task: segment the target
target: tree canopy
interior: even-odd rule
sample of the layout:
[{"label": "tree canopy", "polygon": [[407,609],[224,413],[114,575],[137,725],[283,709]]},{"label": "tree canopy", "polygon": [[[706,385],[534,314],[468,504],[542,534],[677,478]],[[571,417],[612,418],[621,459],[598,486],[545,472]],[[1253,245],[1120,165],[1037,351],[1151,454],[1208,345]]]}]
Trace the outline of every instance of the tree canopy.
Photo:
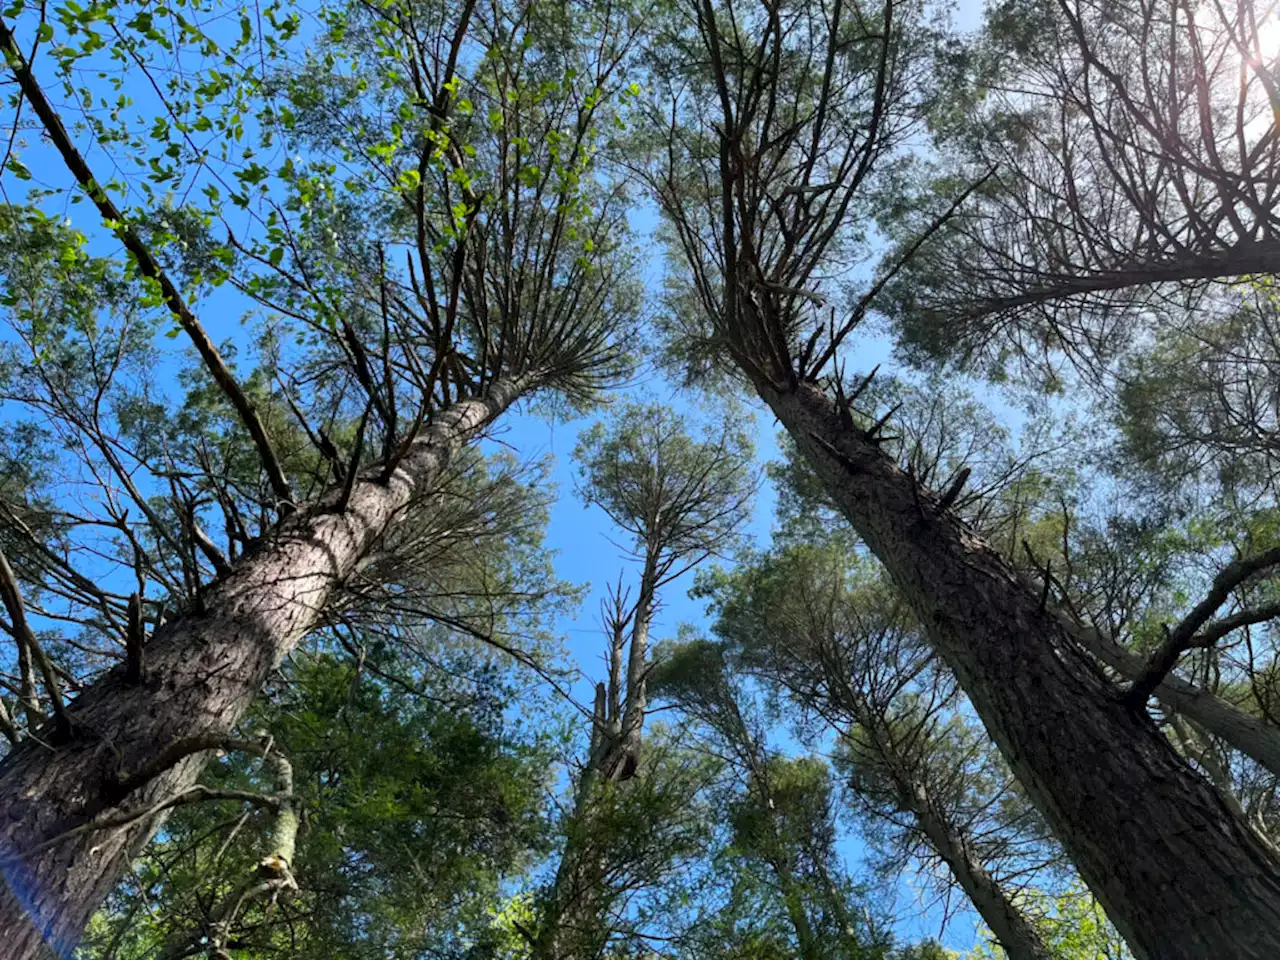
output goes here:
[{"label": "tree canopy", "polygon": [[725,0],[175,0],[16,0],[0,12],[4,97],[0,200],[0,937],[15,960],[245,960],[278,956],[341,960],[1249,960],[1280,955],[1280,465],[1276,274],[1280,274],[1280,9],[1262,0],[987,1]]}]

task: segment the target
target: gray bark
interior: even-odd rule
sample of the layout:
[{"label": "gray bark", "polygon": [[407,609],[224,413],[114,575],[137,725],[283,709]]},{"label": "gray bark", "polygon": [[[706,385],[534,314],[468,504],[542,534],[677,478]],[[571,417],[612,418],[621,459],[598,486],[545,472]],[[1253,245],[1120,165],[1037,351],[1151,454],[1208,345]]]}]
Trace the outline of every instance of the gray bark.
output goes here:
[{"label": "gray bark", "polygon": [[[1280,777],[1280,729],[1171,673],[1166,675],[1154,691],[1155,697],[1169,709],[1190,719],[1206,731],[1252,759],[1276,776]],[[1085,648],[1127,680],[1134,681],[1145,672],[1146,660],[1090,627],[1072,631]]]},{"label": "gray bark", "polygon": [[831,400],[815,385],[803,382],[789,391],[761,383],[759,391],[813,466],[836,505],[882,563],[958,679],[997,746],[1136,956],[1153,960],[1265,960],[1280,956],[1280,864],[1253,831],[1227,808],[1216,790],[1188,766],[1143,712],[1125,708],[1115,688],[1051,610],[1042,609],[1038,591],[966,525],[944,510],[863,433],[843,422]]},{"label": "gray bark", "polygon": [[609,686],[598,684],[594,711],[590,753],[577,785],[569,835],[547,900],[538,934],[531,945],[533,960],[571,960],[594,955],[601,934],[602,904],[607,901],[605,851],[592,844],[590,820],[597,785],[630,776],[634,770],[624,774],[628,760],[638,765],[646,707],[647,642],[657,585],[657,550],[648,544],[636,607],[633,613],[626,686],[620,717],[610,716],[618,711],[619,683],[622,650],[616,634],[611,641]]},{"label": "gray bark", "polygon": [[[438,414],[416,440],[385,484],[371,478],[355,483],[345,510],[337,511],[342,491],[337,490],[287,518],[261,547],[205,592],[203,611],[191,611],[164,625],[146,647],[144,682],[131,686],[120,667],[91,685],[69,707],[78,736],[50,750],[31,736],[0,762],[0,854],[5,884],[0,893],[0,929],[6,960],[31,960],[46,955],[69,956],[85,924],[152,834],[160,805],[192,787],[206,762],[207,750],[192,752],[122,796],[112,787],[125,776],[149,768],[163,753],[182,754],[182,744],[212,743],[227,736],[246,712],[268,674],[317,623],[331,594],[398,520],[418,489],[432,482],[464,442],[515,402],[529,382],[497,381],[483,398],[463,401]],[[66,832],[98,820],[118,821],[133,812],[139,817],[128,825]]]},{"label": "gray bark", "polygon": [[621,722],[621,749],[632,751],[637,763],[639,759],[640,739],[647,706],[647,693],[646,684],[648,637],[658,583],[658,558],[659,548],[655,543],[646,546],[646,555],[641,577],[640,589],[633,617],[633,626],[628,657],[625,699]]},{"label": "gray bark", "polygon": [[917,784],[903,792],[902,802],[912,814],[931,847],[945,863],[953,876],[1010,960],[1054,960],[1053,952],[1006,892],[986,868],[964,836],[934,807],[923,785]]}]

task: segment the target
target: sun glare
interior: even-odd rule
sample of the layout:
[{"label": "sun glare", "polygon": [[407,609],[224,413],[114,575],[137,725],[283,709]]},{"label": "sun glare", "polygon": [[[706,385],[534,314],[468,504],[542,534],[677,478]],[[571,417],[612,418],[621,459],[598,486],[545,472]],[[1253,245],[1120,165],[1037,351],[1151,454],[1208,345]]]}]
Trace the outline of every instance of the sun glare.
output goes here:
[{"label": "sun glare", "polygon": [[1265,16],[1259,18],[1257,34],[1257,52],[1263,64],[1271,67],[1280,56],[1280,8],[1272,4],[1266,9]]}]

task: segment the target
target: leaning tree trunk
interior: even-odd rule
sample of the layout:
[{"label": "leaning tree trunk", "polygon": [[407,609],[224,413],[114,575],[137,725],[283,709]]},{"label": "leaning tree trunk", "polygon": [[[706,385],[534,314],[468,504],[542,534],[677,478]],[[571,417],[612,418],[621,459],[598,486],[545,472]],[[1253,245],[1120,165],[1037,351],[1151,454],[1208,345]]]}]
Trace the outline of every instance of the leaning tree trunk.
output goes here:
[{"label": "leaning tree trunk", "polygon": [[74,739],[50,749],[33,736],[22,742],[0,763],[0,853],[5,883],[0,893],[0,953],[8,960],[33,960],[48,953],[68,957],[88,920],[146,842],[164,806],[192,790],[205,763],[208,746],[226,737],[246,712],[268,674],[317,622],[334,590],[399,519],[418,489],[434,481],[462,444],[516,401],[529,381],[497,381],[483,398],[461,401],[437,416],[413,443],[386,483],[372,477],[354,483],[344,509],[339,489],[292,515],[230,573],[205,591],[202,611],[193,610],[166,624],[146,647],[144,682],[131,686],[118,668],[92,684],[70,706],[76,732]]},{"label": "leaning tree trunk", "polygon": [[[1169,672],[1154,690],[1154,696],[1169,709],[1190,719],[1207,732],[1219,738],[1230,747],[1248,756],[1275,776],[1280,777],[1280,729],[1219,697],[1184,680],[1175,674]],[[1091,627],[1075,631],[1083,646],[1109,667],[1128,680],[1134,681],[1146,673],[1147,661]]]},{"label": "leaning tree trunk", "polygon": [[803,381],[791,390],[761,383],[758,390],[818,473],[828,494],[884,566],[962,685],[991,736],[1120,932],[1140,958],[1155,960],[1268,960],[1280,956],[1280,864],[1253,831],[1228,809],[1216,791],[1181,759],[1143,711],[1129,709],[1065,624],[1041,605],[1040,594],[987,544],[895,464],[866,433],[853,427],[818,386]]},{"label": "leaning tree trunk", "polygon": [[903,804],[910,811],[932,848],[943,861],[1003,950],[1009,960],[1054,960],[1054,953],[1001,885],[990,873],[977,855],[966,837],[935,808],[922,784],[916,784],[904,791]]},{"label": "leaning tree trunk", "polygon": [[1127,263],[1094,272],[1065,273],[1048,278],[1043,284],[1014,295],[982,302],[968,311],[960,310],[959,315],[981,317],[1000,311],[1013,310],[1097,294],[1103,294],[1162,285],[1280,273],[1280,240],[1242,240],[1231,248],[1203,251],[1190,251],[1156,261]]}]

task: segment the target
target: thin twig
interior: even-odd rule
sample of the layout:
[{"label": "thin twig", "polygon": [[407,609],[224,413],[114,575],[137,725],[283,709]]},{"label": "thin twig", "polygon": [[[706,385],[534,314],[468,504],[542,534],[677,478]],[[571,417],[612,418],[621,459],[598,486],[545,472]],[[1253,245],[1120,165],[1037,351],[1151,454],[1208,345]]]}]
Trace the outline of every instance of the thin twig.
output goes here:
[{"label": "thin twig", "polygon": [[214,380],[236,410],[251,436],[282,511],[292,510],[294,495],[257,411],[237,382],[201,323],[188,306],[178,289],[105,191],[72,141],[56,112],[45,96],[6,23],[0,20],[0,48],[20,88],[41,120],[47,134],[76,180],[95,205],[107,226],[114,230],[136,262],[142,275],[158,284],[166,305],[191,339]]}]

